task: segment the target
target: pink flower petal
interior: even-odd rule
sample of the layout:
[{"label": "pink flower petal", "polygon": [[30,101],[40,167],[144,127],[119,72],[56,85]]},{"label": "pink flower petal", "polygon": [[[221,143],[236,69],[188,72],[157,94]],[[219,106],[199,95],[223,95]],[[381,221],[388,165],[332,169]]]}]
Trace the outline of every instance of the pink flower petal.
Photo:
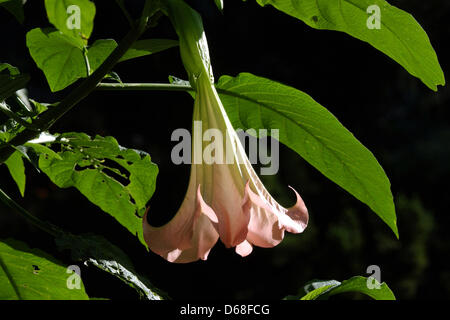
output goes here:
[{"label": "pink flower petal", "polygon": [[280,205],[269,195],[265,189],[261,189],[263,193],[267,193],[264,198],[253,192],[247,182],[245,190],[245,195],[243,209],[250,213],[250,221],[248,227],[248,232],[247,239],[251,244],[263,247],[272,247],[278,245],[283,239],[285,230],[295,233],[301,233],[305,228],[308,221],[308,212],[300,196],[295,192],[297,196],[297,203],[291,209],[285,209]]},{"label": "pink flower petal", "polygon": [[217,164],[214,168],[214,179],[216,182],[213,187],[213,195],[211,201],[211,206],[217,215],[219,222],[217,228],[221,240],[227,248],[234,247],[245,240],[247,236],[248,224],[250,220],[250,214],[242,209],[243,185],[239,176],[233,176],[234,170],[233,165],[221,164]]},{"label": "pink flower petal", "polygon": [[143,222],[144,238],[151,251],[155,252],[170,262],[185,263],[195,261],[199,259],[206,260],[210,250],[214,246],[218,239],[218,234],[213,224],[218,222],[217,217],[212,209],[203,200],[201,194],[199,185],[196,193],[189,190],[196,190],[190,185],[188,192],[179,210],[173,219],[165,225],[160,227],[153,227],[147,223],[147,213],[144,217]]},{"label": "pink flower petal", "polygon": [[247,256],[248,255],[252,252],[253,248],[252,244],[251,244],[246,240],[244,240],[244,241],[237,245],[235,250],[236,252],[237,253],[243,257]]},{"label": "pink flower petal", "polygon": [[[293,207],[289,208],[286,213],[291,219],[285,226],[286,231],[293,233],[302,233],[306,228],[308,224],[309,216],[308,211],[304,202],[300,196],[295,189],[290,186],[288,187],[293,190],[296,195],[296,199],[297,199],[296,203]],[[289,223],[293,220],[293,224]]]}]

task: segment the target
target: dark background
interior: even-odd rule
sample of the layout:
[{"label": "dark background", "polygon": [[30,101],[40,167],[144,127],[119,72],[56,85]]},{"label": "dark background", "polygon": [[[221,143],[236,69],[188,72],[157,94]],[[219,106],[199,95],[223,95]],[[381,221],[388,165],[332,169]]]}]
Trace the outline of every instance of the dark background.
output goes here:
[{"label": "dark background", "polygon": [[[214,5],[214,1],[197,0],[188,2],[202,14],[216,80],[224,74],[235,76],[240,72],[248,72],[282,82],[305,92],[331,111],[377,158],[390,178],[397,210],[400,241],[385,224],[363,204],[323,176],[291,150],[281,147],[279,175],[263,178],[268,189],[282,205],[293,205],[294,198],[287,186],[291,185],[300,192],[310,212],[310,223],[303,235],[288,234],[280,245],[272,249],[255,248],[250,256],[242,258],[219,242],[212,250],[207,261],[182,265],[169,263],[153,253],[147,253],[135,237],[73,189],[60,190],[28,164],[26,195],[22,200],[5,167],[0,168],[0,186],[31,212],[74,233],[97,232],[127,252],[138,270],[173,298],[215,299],[222,298],[249,299],[256,298],[277,299],[296,293],[303,284],[314,278],[343,280],[355,275],[366,275],[368,265],[380,265],[382,281],[386,281],[399,299],[450,299],[450,266],[449,217],[450,141],[449,102],[450,90],[447,86],[434,93],[400,66],[370,46],[343,33],[315,30],[271,7],[262,8],[253,1],[227,0],[222,14]],[[121,145],[148,151],[160,170],[155,193],[149,204],[152,217],[168,220],[178,209],[187,187],[189,166],[174,166],[170,160],[172,130],[178,128],[190,128],[193,100],[188,94],[180,92],[103,92],[93,93],[54,126],[52,132],[78,131],[116,137]],[[28,87],[30,97],[41,102],[55,102],[65,96],[76,84],[59,93],[51,93],[43,74],[32,61],[25,44],[25,33],[33,28],[49,26],[42,1],[28,1],[25,6],[25,23],[21,26],[5,9],[0,9],[1,37],[0,61],[10,63],[33,77]],[[446,1],[398,0],[390,3],[413,14],[428,34],[445,73],[449,70],[450,3]],[[121,63],[114,69],[125,82],[167,82],[168,74],[187,79],[176,47],[154,55]],[[72,264],[67,253],[58,252],[52,238],[29,224],[0,204],[0,238],[13,237],[53,254],[65,263]],[[97,8],[94,31],[89,42],[104,38],[121,39],[128,30],[127,22],[113,1],[95,1]],[[95,297],[136,299],[134,291],[117,280],[92,268],[83,267],[82,275],[88,294]],[[145,33],[144,38],[177,38],[168,20],[164,16],[156,27]],[[135,1],[134,11],[139,12],[139,2]]]}]

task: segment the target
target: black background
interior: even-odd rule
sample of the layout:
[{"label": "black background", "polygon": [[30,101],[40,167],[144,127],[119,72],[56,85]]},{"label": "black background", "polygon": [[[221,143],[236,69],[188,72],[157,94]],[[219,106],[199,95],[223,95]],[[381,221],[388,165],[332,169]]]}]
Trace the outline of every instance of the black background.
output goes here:
[{"label": "black background", "polygon": [[[333,113],[377,158],[390,178],[397,209],[400,241],[384,223],[362,203],[328,180],[291,150],[281,147],[279,175],[263,178],[267,187],[281,204],[290,206],[295,198],[286,185],[291,185],[300,192],[310,212],[310,223],[303,235],[288,234],[280,245],[272,249],[256,248],[250,256],[242,258],[219,242],[212,250],[207,261],[182,265],[169,263],[153,253],[147,253],[134,236],[89,202],[74,189],[59,189],[28,165],[26,198],[22,199],[4,167],[0,171],[1,187],[33,213],[76,234],[90,232],[100,233],[128,253],[138,271],[175,299],[280,299],[289,294],[295,294],[302,285],[313,278],[343,280],[355,275],[366,275],[368,265],[380,265],[382,281],[386,281],[399,299],[415,299],[450,298],[449,233],[450,220],[448,210],[450,158],[449,88],[443,87],[436,94],[386,56],[369,45],[342,33],[315,30],[271,7],[262,8],[253,1],[227,0],[222,14],[217,10],[213,0],[187,1],[202,14],[216,80],[223,74],[235,76],[240,72],[248,72],[284,83],[307,93]],[[150,213],[155,220],[169,220],[181,203],[188,184],[189,166],[174,166],[170,159],[172,131],[177,128],[190,128],[193,100],[188,94],[180,92],[104,92],[96,91],[84,100],[52,128],[52,132],[80,131],[93,135],[112,135],[124,146],[148,151],[159,168],[156,192],[150,202]],[[57,102],[78,84],[61,92],[51,93],[43,74],[35,65],[25,45],[25,33],[33,28],[49,26],[42,1],[29,1],[25,5],[25,23],[21,26],[6,10],[0,9],[1,37],[0,61],[10,63],[33,77],[28,87],[30,97],[41,102]],[[445,73],[449,70],[450,3],[446,1],[398,0],[390,3],[413,14],[428,34]],[[168,74],[187,79],[176,47],[154,55],[121,63],[114,68],[124,82],[167,82]],[[68,265],[72,263],[67,253],[59,253],[51,237],[30,225],[0,204],[0,238],[13,237],[53,254]],[[95,1],[97,8],[94,31],[90,41],[107,38],[121,39],[128,30],[127,21],[113,1]],[[82,268],[82,275],[88,294],[95,297],[136,299],[134,291],[118,280],[91,268]],[[177,38],[168,20],[164,16],[156,27],[146,32],[143,38]],[[138,13],[140,2],[136,1],[131,9]]]}]

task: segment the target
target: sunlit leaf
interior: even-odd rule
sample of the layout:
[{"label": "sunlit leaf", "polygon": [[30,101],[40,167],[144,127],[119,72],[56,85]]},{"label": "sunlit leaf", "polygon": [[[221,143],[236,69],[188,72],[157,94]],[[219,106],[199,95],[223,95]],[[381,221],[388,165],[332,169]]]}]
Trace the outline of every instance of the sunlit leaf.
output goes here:
[{"label": "sunlit leaf", "polygon": [[71,274],[67,272],[67,266],[63,266],[61,262],[56,261],[55,259],[39,249],[31,249],[24,243],[14,240],[9,239],[0,241],[0,300],[85,300],[89,299],[85,291],[81,278],[79,290],[76,286],[70,289],[67,283]]},{"label": "sunlit leaf", "polygon": [[[437,90],[437,85],[445,85],[444,75],[439,63],[435,52],[426,33],[415,19],[408,13],[395,7],[382,0],[300,0],[296,1],[290,0],[256,0],[261,5],[271,5],[279,10],[299,19],[311,27],[318,29],[323,29],[341,31],[370,44],[400,64],[411,74],[417,77],[432,90]],[[380,13],[380,29],[374,28],[371,21],[378,17],[374,16],[378,8]]]},{"label": "sunlit leaf", "polygon": [[[122,57],[119,61],[120,62],[153,54],[174,47],[178,45],[178,41],[169,39],[147,39],[145,40],[137,40],[132,46]],[[117,46],[116,40],[111,39],[102,39],[95,41],[88,51],[88,55],[90,66],[92,71],[95,71],[108,56]]]},{"label": "sunlit leaf", "polygon": [[16,183],[23,198],[25,191],[25,184],[26,182],[25,169],[23,161],[22,156],[19,151],[15,151],[5,162],[5,164],[7,167],[12,177]]},{"label": "sunlit leaf", "polygon": [[278,129],[280,142],[291,148],[328,178],[346,190],[358,199],[369,206],[393,231],[398,237],[395,209],[389,181],[384,171],[372,153],[366,148],[326,109],[306,94],[296,89],[271,80],[245,73],[241,73],[238,77],[222,76],[217,85],[221,99],[235,128]]},{"label": "sunlit leaf", "polygon": [[325,281],[317,280],[311,282],[304,286],[303,293],[298,296],[289,296],[284,299],[287,300],[325,300],[332,296],[337,294],[353,292],[354,293],[362,293],[376,300],[395,300],[395,297],[393,293],[386,283],[379,283],[375,278],[371,277],[368,278],[360,276],[356,276],[341,282],[334,280],[329,280]]},{"label": "sunlit leaf", "polygon": [[41,29],[37,28],[27,32],[26,40],[31,56],[38,66],[44,73],[52,91],[58,91],[63,89],[77,80],[87,75],[86,65],[83,54],[83,47],[73,38],[52,29]]},{"label": "sunlit leaf", "polygon": [[78,39],[82,43],[87,44],[87,40],[90,36],[93,30],[95,13],[96,13],[96,8],[94,3],[88,0],[45,0],[45,5],[49,21],[60,31],[66,35]]},{"label": "sunlit leaf", "polygon": [[103,137],[97,136],[92,139],[83,133],[66,133],[59,136],[58,140],[62,150],[57,154],[63,159],[50,158],[45,155],[40,155],[39,168],[58,186],[62,188],[75,187],[90,201],[112,216],[133,234],[138,236],[139,240],[145,245],[142,232],[142,217],[147,204],[154,192],[158,170],[148,154],[138,151],[121,147],[113,137]]}]

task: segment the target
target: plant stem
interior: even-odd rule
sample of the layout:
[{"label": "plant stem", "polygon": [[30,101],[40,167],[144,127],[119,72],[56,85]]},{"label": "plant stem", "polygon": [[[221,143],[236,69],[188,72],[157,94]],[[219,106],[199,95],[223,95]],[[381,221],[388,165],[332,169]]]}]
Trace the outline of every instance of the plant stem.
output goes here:
[{"label": "plant stem", "polygon": [[88,78],[91,74],[91,70],[89,61],[87,53],[87,49],[85,46],[83,49],[83,55],[85,63],[87,76]]},{"label": "plant stem", "polygon": [[192,87],[188,85],[171,84],[161,83],[99,83],[97,86],[97,90],[115,90],[124,91],[135,90],[140,91],[138,90],[149,91],[153,90],[170,91],[195,91]]},{"label": "plant stem", "polygon": [[59,236],[65,232],[60,229],[49,223],[43,221],[39,219],[35,216],[30,213],[25,209],[18,204],[13,200],[0,188],[0,201],[4,202],[4,203],[14,211],[40,229],[46,232],[55,237]]},{"label": "plant stem", "polygon": [[[96,88],[98,83],[108,74],[119,60],[138,39],[147,27],[149,16],[144,15],[143,15],[138,24],[132,28],[115,49],[94,73],[86,79],[75,89],[69,94],[55,107],[46,111],[34,124],[42,131],[46,131],[59,119],[70,110],[79,102],[92,92]],[[0,163],[5,162],[15,150],[11,145],[15,146],[24,144],[38,135],[38,132],[28,129],[26,129],[15,137],[0,149]],[[148,12],[149,15],[155,12]]]}]

